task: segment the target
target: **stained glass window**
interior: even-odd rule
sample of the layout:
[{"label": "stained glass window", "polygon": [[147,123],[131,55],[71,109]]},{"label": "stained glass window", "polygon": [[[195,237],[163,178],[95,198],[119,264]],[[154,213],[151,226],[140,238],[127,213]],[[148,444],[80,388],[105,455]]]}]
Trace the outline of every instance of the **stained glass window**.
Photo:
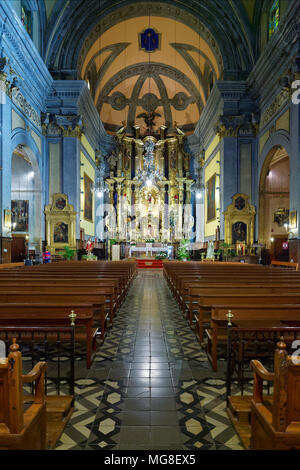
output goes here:
[{"label": "stained glass window", "polygon": [[269,38],[270,38],[277,28],[279,24],[280,16],[280,0],[274,0],[274,1],[270,10],[269,19]]},{"label": "stained glass window", "polygon": [[21,21],[24,26],[24,27],[29,35],[32,36],[32,15],[31,11],[27,9],[25,4],[22,1],[21,10]]}]

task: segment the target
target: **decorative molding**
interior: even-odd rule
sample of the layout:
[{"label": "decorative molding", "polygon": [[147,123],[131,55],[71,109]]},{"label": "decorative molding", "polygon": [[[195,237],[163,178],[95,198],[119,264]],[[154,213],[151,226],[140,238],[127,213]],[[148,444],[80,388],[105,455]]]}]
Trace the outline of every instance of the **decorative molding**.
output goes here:
[{"label": "decorative molding", "polygon": [[[188,26],[200,35],[209,45],[212,49],[216,58],[221,76],[223,67],[223,61],[221,52],[215,39],[211,33],[198,18],[184,10],[172,5],[159,2],[151,4],[151,15],[156,16],[165,17],[174,19]],[[104,16],[102,20],[93,28],[88,37],[84,42],[79,54],[77,66],[78,70],[82,70],[82,65],[89,50],[96,40],[109,29],[121,21],[124,21],[124,18],[128,19],[143,16],[149,17],[149,4],[145,2],[141,2],[120,8],[113,14]]]},{"label": "decorative molding", "polygon": [[12,91],[12,100],[17,107],[25,114],[32,123],[40,129],[41,127],[41,119],[40,115],[27,101],[19,90],[14,88]]},{"label": "decorative molding", "polygon": [[291,97],[291,93],[289,89],[283,89],[276,97],[272,103],[267,108],[263,113],[261,117],[260,124],[260,130],[264,128],[273,118],[290,98]]}]

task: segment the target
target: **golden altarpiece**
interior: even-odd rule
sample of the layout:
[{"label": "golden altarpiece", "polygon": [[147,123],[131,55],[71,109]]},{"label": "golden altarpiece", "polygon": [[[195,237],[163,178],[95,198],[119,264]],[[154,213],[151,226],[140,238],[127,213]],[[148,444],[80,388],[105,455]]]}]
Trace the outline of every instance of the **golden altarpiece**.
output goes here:
[{"label": "golden altarpiece", "polygon": [[110,168],[110,177],[105,180],[109,190],[109,205],[111,209],[105,218],[105,224],[110,233],[110,238],[115,238],[121,241],[148,242],[175,242],[189,237],[194,225],[191,202],[191,187],[194,180],[190,178],[190,156],[184,149],[184,133],[178,128],[176,135],[166,138],[166,127],[161,126],[159,136],[152,135],[140,136],[140,127],[134,126],[134,136],[126,136],[124,127],[119,130],[116,135],[117,144],[115,151],[107,158]]},{"label": "golden altarpiece", "polygon": [[46,243],[47,241],[46,249],[50,251],[51,254],[54,254],[61,250],[67,245],[70,249],[76,249],[76,212],[74,209],[73,205],[69,204],[67,195],[62,193],[57,193],[52,195],[52,202],[45,207],[46,225]]},{"label": "golden altarpiece", "polygon": [[233,195],[232,202],[224,213],[225,225],[225,243],[234,247],[238,254],[244,254],[247,252],[252,251],[252,246],[254,242],[254,235],[255,213],[256,215],[255,207],[249,203],[249,196],[245,194],[240,193]]}]

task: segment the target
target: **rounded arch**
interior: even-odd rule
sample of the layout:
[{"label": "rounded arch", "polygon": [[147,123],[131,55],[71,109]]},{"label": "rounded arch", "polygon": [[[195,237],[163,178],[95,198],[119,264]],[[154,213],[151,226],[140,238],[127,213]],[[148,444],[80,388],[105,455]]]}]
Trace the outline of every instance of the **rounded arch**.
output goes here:
[{"label": "rounded arch", "polygon": [[[36,253],[40,253],[42,249],[43,231],[43,208],[43,189],[41,153],[32,137],[22,129],[14,130],[11,142],[11,156],[12,166],[14,156],[22,156],[27,163],[27,166],[32,168],[32,186],[28,193],[32,207],[29,208],[29,225],[28,229],[29,241],[29,248],[35,249]],[[17,190],[14,186],[14,175],[12,170],[11,181],[11,195],[17,194],[19,198],[25,194],[24,190]]]},{"label": "rounded arch", "polygon": [[[274,146],[270,141],[265,147],[260,160],[259,177],[259,234],[258,239],[260,243],[264,244],[267,248],[271,250],[271,254],[276,258],[281,249],[280,242],[288,240],[288,231],[286,227],[288,224],[290,200],[290,160],[289,146],[285,147],[280,139],[281,144],[273,142]],[[282,210],[281,215],[277,210]],[[287,139],[284,143],[288,143]]]},{"label": "rounded arch", "polygon": [[[95,31],[98,35],[107,24],[112,22],[116,23],[121,21],[125,18],[147,14],[156,15],[166,15],[177,20],[185,22],[189,21],[194,27],[203,30],[204,37],[210,37],[212,43],[217,47],[225,70],[229,73],[228,78],[237,79],[240,73],[248,73],[254,64],[253,39],[251,29],[245,25],[239,11],[221,2],[216,2],[212,4],[211,0],[204,0],[200,2],[196,0],[188,0],[183,3],[178,0],[173,1],[141,2],[133,0],[103,0],[99,9],[99,0],[92,0],[88,10],[81,0],[75,0],[72,5],[74,5],[71,22],[68,7],[53,26],[55,30],[49,38],[45,60],[50,69],[67,70],[77,70],[79,56],[84,49],[89,37]],[[101,17],[101,24],[98,22]]]}]

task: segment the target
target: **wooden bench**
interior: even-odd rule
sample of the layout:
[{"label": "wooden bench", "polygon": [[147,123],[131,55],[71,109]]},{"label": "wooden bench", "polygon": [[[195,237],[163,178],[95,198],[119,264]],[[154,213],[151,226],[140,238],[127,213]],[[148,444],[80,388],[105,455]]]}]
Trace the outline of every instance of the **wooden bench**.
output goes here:
[{"label": "wooden bench", "polygon": [[[46,450],[46,404],[44,392],[44,378],[46,367],[46,362],[39,362],[29,374],[22,376],[22,357],[17,345],[14,341],[10,348],[10,352],[7,358],[0,359],[0,450]],[[35,393],[33,397],[33,401],[24,408],[23,385],[24,382],[29,383],[35,382]]]},{"label": "wooden bench", "polygon": [[270,327],[272,325],[276,326],[281,325],[297,326],[300,321],[300,304],[263,304],[255,303],[257,304],[231,305],[233,304],[213,305],[211,309],[211,318],[210,329],[207,329],[206,332],[208,339],[207,351],[208,357],[211,362],[213,370],[217,371],[217,349],[220,342],[226,341],[227,337],[227,327],[229,319],[228,312],[232,315],[231,320],[233,325],[241,327],[243,325],[247,326],[252,325],[257,327],[262,323],[265,325],[267,321]]},{"label": "wooden bench", "polygon": [[[281,338],[274,355],[274,372],[270,372],[257,360],[251,360],[251,366],[253,373],[253,394],[240,396],[235,395],[229,396],[227,411],[229,417],[245,449],[258,450],[300,450],[300,425],[299,402],[300,392],[299,387],[300,379],[300,364],[294,363],[292,359],[286,352],[286,345]],[[273,387],[273,393],[269,395],[263,386],[266,382]]]},{"label": "wooden bench", "polygon": [[[60,326],[70,325],[70,315],[72,311],[76,314],[75,323],[75,341],[86,343],[86,365],[89,370],[92,363],[96,350],[96,337],[98,330],[94,325],[94,321],[93,306],[90,304],[65,302],[65,304],[61,303],[31,303],[20,302],[10,303],[0,303],[0,335],[1,333],[1,326]],[[61,340],[65,340],[69,341],[69,337],[65,338],[61,335]]]}]

